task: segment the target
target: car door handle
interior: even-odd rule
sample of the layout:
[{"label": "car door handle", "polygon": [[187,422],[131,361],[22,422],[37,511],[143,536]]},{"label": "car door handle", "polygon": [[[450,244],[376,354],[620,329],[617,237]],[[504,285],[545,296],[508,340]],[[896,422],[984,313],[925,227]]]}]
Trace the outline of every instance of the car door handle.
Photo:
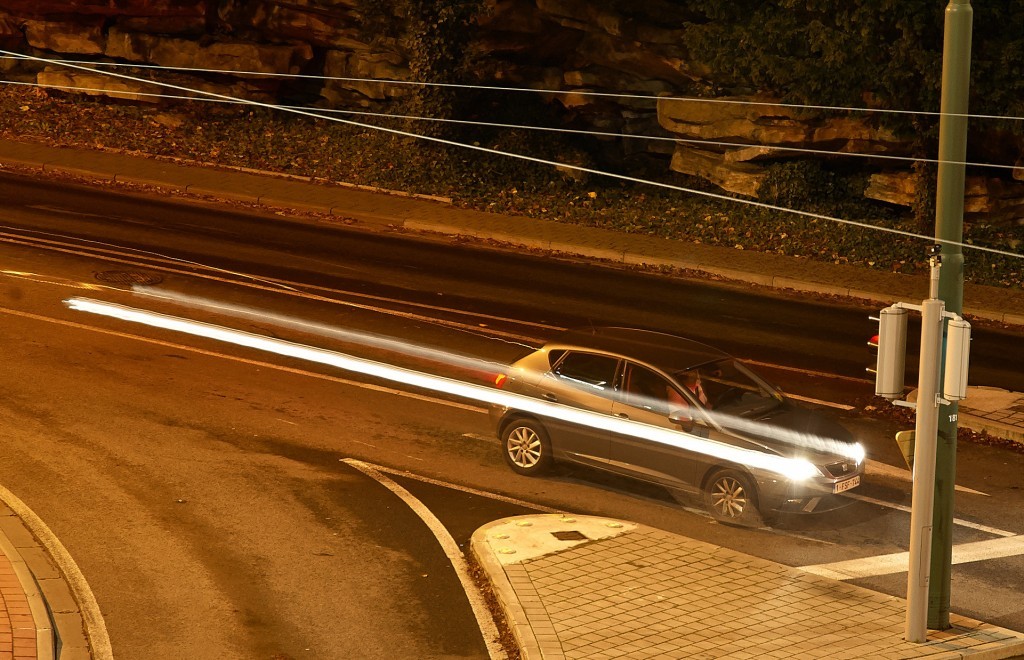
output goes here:
[{"label": "car door handle", "polygon": [[556,402],[558,401],[557,396],[551,393],[544,393],[543,398],[547,400],[552,402]]},{"label": "car door handle", "polygon": [[629,419],[629,418],[628,414],[620,412],[621,413],[616,413],[615,416],[624,419]]}]

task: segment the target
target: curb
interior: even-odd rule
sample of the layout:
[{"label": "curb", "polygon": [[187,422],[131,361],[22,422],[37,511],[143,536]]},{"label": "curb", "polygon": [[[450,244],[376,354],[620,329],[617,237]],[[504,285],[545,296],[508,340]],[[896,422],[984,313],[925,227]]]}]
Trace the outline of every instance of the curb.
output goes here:
[{"label": "curb", "polygon": [[[26,596],[36,632],[36,657],[40,659],[55,660],[59,636],[55,626],[50,616],[48,607],[34,575],[20,553],[4,532],[0,529],[0,552],[7,557]],[[12,516],[16,518],[12,511]]]},{"label": "curb", "polygon": [[[777,289],[851,298],[880,305],[889,305],[898,300],[904,302],[916,304],[921,300],[889,295],[855,288],[802,280],[778,275],[759,273],[683,260],[614,249],[583,246],[562,242],[527,238],[507,232],[484,230],[469,230],[454,224],[410,220],[401,224],[405,229],[447,235],[462,236],[497,241],[532,249],[540,249],[634,265],[689,269],[735,281]],[[983,309],[974,309],[967,307],[963,315],[1013,325],[1024,325],[1024,315]]]},{"label": "curb", "polygon": [[990,436],[1007,440],[1023,447],[1024,447],[1024,430],[1017,427],[1002,423],[979,416],[967,413],[960,413],[958,419],[959,425],[978,433],[986,433]]},{"label": "curb", "polygon": [[[11,491],[0,484],[0,502],[7,513],[0,517],[0,540],[6,540],[25,566],[34,587],[26,586],[26,594],[37,593],[53,630],[51,648],[56,645],[55,650],[61,660],[112,660],[113,655],[102,614],[80,570],[59,540],[40,518]],[[57,657],[52,649],[49,655],[39,655],[47,660]],[[14,564],[13,555],[8,556]],[[23,585],[30,584],[22,580]]]},{"label": "curb", "polygon": [[491,522],[477,529],[473,534],[470,541],[470,549],[474,558],[483,570],[505,615],[519,648],[520,660],[539,660],[543,655],[529,619],[516,593],[509,580],[504,568],[496,559],[487,547],[486,534],[492,528],[504,523],[503,518]]},{"label": "curb", "polygon": [[[193,183],[182,185],[165,179],[106,171],[90,170],[56,162],[53,158],[29,160],[7,156],[0,158],[0,167],[8,164],[48,172],[57,172],[104,182],[135,183],[185,192],[224,200],[251,203],[269,208],[286,208],[363,219],[372,223],[389,224],[409,230],[493,240],[529,248],[542,249],[590,258],[603,259],[623,264],[688,269],[727,279],[776,289],[852,298],[864,302],[887,305],[898,300],[917,304],[918,300],[850,287],[725,267],[664,256],[633,252],[627,249],[606,248],[540,238],[528,238],[501,230],[471,229],[455,224],[413,220],[391,215],[351,211],[297,200],[288,200],[255,192],[230,192]],[[140,157],[178,167],[196,167],[211,171],[233,172],[280,180],[289,180],[308,184],[334,186],[451,206],[452,199],[343,182],[329,181],[291,174],[234,166],[102,151],[111,155]],[[966,316],[1012,325],[1024,325],[1024,314],[990,309],[975,309],[968,306],[962,311]]]}]

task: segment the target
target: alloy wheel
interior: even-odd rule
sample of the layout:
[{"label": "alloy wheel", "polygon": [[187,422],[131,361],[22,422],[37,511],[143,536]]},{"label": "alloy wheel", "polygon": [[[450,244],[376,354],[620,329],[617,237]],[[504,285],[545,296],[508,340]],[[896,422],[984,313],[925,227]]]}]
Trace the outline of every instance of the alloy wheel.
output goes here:
[{"label": "alloy wheel", "polygon": [[522,468],[532,468],[540,461],[542,444],[539,435],[531,428],[523,426],[515,429],[509,434],[507,442],[507,451],[513,463]]},{"label": "alloy wheel", "polygon": [[715,482],[711,490],[711,504],[719,515],[725,518],[740,518],[748,503],[748,494],[740,481],[732,476],[724,476]]}]

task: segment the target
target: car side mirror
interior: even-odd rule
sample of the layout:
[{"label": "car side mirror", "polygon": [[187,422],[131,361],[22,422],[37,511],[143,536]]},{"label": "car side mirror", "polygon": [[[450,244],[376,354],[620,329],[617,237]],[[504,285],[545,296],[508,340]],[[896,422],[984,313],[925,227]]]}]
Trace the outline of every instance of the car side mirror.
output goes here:
[{"label": "car side mirror", "polygon": [[684,412],[676,412],[671,414],[670,414],[668,418],[671,423],[679,426],[683,431],[688,433],[691,432],[696,422],[690,415]]}]

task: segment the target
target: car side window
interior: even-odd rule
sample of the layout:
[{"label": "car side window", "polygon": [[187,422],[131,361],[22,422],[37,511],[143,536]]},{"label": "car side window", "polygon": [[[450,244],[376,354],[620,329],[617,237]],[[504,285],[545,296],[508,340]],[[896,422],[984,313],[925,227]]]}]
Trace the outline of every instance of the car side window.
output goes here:
[{"label": "car side window", "polygon": [[625,374],[623,390],[624,401],[627,405],[651,411],[660,414],[668,415],[672,412],[674,407],[686,407],[686,401],[667,380],[652,370],[630,363]]},{"label": "car side window", "polygon": [[565,353],[565,349],[555,349],[548,352],[549,367],[554,367]]},{"label": "car side window", "polygon": [[611,393],[618,363],[617,359],[611,357],[581,352],[568,352],[554,368],[553,373],[561,379],[578,386],[603,392]]}]

